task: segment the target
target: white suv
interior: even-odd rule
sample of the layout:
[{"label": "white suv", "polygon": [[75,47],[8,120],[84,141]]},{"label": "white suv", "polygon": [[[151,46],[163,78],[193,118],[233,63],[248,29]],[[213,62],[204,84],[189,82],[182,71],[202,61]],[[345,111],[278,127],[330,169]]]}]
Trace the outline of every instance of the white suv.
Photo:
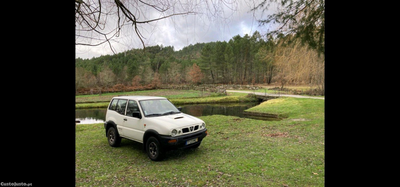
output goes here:
[{"label": "white suv", "polygon": [[163,97],[143,96],[120,96],[112,98],[108,107],[106,114],[106,118],[104,126],[109,145],[113,147],[119,146],[122,137],[142,143],[150,159],[155,161],[163,159],[167,150],[181,148],[187,148],[192,147],[197,148],[201,143],[204,137],[207,136],[207,130],[204,121],[193,116],[180,112],[181,108],[177,108],[167,99]]}]

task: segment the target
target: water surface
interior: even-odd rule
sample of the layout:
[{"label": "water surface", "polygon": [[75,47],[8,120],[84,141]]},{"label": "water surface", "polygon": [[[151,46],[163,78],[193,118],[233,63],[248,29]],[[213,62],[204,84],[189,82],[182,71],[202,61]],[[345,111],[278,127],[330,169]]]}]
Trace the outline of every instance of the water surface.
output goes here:
[{"label": "water surface", "polygon": [[[218,115],[235,116],[243,118],[249,118],[263,120],[277,120],[275,119],[256,116],[251,116],[243,114],[243,111],[247,109],[255,106],[259,104],[258,102],[252,102],[250,103],[230,103],[208,104],[197,104],[179,105],[175,105],[178,107],[182,107],[182,112],[191,115],[198,117],[203,116],[214,115]],[[76,120],[81,122],[76,124],[85,124],[104,123],[106,111],[106,109],[102,109],[76,109]]]}]

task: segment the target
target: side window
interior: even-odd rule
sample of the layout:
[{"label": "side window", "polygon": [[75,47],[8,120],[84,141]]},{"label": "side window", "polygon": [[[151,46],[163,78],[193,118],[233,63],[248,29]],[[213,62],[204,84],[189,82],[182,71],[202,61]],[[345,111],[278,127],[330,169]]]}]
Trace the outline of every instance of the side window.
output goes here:
[{"label": "side window", "polygon": [[133,113],[140,113],[139,108],[137,102],[133,100],[129,100],[127,108],[126,115],[129,116],[133,117]]},{"label": "side window", "polygon": [[113,99],[111,102],[110,107],[109,105],[109,110],[116,110],[116,106],[118,101],[118,99]]},{"label": "side window", "polygon": [[119,114],[125,115],[125,111],[127,100],[125,99],[119,99],[117,104],[116,107],[116,112],[121,113]]}]

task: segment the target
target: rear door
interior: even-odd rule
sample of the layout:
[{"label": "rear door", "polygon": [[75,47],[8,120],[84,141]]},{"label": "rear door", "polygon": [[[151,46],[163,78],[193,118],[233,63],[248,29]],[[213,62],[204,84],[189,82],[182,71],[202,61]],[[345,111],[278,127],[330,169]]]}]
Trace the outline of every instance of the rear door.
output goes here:
[{"label": "rear door", "polygon": [[127,105],[126,114],[123,122],[124,134],[125,137],[139,142],[142,142],[143,137],[144,133],[144,127],[138,115],[138,114],[142,115],[137,102],[134,100],[129,100]]}]

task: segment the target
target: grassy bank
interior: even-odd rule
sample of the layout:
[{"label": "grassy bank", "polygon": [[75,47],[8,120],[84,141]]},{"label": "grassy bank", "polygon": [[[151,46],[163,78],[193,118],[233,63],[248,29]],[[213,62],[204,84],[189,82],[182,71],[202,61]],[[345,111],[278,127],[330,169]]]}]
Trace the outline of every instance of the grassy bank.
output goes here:
[{"label": "grassy bank", "polygon": [[303,99],[284,97],[274,99],[264,102],[259,105],[246,110],[246,111],[250,112],[261,113],[275,114],[281,117],[297,118],[306,119],[304,118],[310,119],[315,117],[319,115],[321,109],[324,110],[324,102],[316,99]]},{"label": "grassy bank", "polygon": [[247,102],[254,102],[258,100],[256,99],[251,97],[243,96],[219,96],[215,97],[211,97],[193,98],[188,98],[174,99],[170,99],[171,102],[176,105],[181,104],[195,104],[214,103],[228,103]]},{"label": "grassy bank", "polygon": [[172,103],[176,105],[181,104],[190,104],[213,103],[241,102],[252,102],[256,101],[255,98],[246,97],[247,94],[234,94],[226,96],[220,96],[214,93],[206,92],[191,90],[149,90],[145,91],[124,92],[114,93],[110,93],[99,96],[97,95],[86,95],[76,96],[76,102],[75,109],[94,108],[106,108],[108,105],[112,97],[120,95],[139,95],[160,96],[168,98]]},{"label": "grassy bank", "polygon": [[259,112],[272,112],[285,114],[289,117],[279,121],[265,121],[218,115],[200,117],[206,122],[209,134],[198,149],[178,150],[168,152],[166,160],[160,162],[151,162],[142,149],[142,144],[123,139],[121,143],[121,147],[113,148],[108,145],[102,124],[76,126],[76,186],[127,186],[131,185],[138,186],[324,186],[324,100],[289,98],[280,98],[274,103],[270,101],[248,110]]},{"label": "grassy bank", "polygon": [[92,95],[77,95],[75,99],[76,103],[89,103],[108,102],[110,101],[112,97],[122,95],[133,95],[154,96],[161,96],[169,98],[185,98],[202,97],[213,96],[216,94],[209,92],[205,91],[189,90],[183,90],[161,89],[157,89],[155,90],[133,91],[128,92],[124,92],[106,93],[100,95],[96,94]]},{"label": "grassy bank", "polygon": [[[305,95],[309,95],[310,91],[311,93],[313,89],[316,89],[316,87],[311,87],[308,85],[288,85],[283,88],[283,90],[280,89],[281,85],[280,85],[274,84],[276,85],[263,85],[261,86],[262,88],[255,90],[244,90],[249,91],[264,93],[271,94],[286,94]],[[313,96],[315,96],[314,93]]]}]

